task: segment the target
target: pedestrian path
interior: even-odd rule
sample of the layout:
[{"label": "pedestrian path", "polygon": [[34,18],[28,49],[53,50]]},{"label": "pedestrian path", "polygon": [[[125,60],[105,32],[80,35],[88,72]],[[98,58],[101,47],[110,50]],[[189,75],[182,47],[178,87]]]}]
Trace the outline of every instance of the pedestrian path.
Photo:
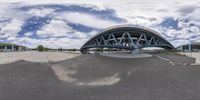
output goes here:
[{"label": "pedestrian path", "polygon": [[75,57],[81,55],[79,54],[68,53],[58,52],[43,52],[31,51],[28,51],[24,52],[4,52],[0,53],[0,64],[4,64],[11,63],[21,60],[23,60],[33,62],[51,62],[51,61],[53,62],[60,61]]}]

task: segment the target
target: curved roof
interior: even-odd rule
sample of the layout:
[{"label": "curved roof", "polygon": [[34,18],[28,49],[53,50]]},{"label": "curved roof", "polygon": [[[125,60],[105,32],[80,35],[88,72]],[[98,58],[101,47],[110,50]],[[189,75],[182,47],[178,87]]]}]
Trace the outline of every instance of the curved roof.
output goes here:
[{"label": "curved roof", "polygon": [[141,30],[145,30],[156,34],[163,38],[165,38],[161,36],[160,33],[157,32],[149,28],[143,26],[133,25],[127,24],[125,25],[120,25],[114,26],[107,28],[102,31],[99,32],[93,36],[88,40],[90,40],[95,37],[110,30],[112,30],[122,28],[132,28]]},{"label": "curved roof", "polygon": [[161,34],[149,28],[141,26],[136,25],[132,25],[128,24],[126,25],[119,25],[107,28],[104,30],[99,32],[90,38],[81,48],[89,42],[100,35],[107,33],[111,32],[109,31],[125,30],[134,30],[143,31],[147,33],[150,33],[161,38],[166,42],[172,47],[174,46],[167,40],[162,36],[160,35]]}]

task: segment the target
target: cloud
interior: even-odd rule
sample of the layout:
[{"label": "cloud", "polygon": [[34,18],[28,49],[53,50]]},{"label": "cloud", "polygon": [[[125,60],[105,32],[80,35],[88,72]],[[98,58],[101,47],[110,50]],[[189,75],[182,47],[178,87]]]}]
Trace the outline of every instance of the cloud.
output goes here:
[{"label": "cloud", "polygon": [[38,30],[36,34],[41,37],[52,37],[52,36],[54,37],[67,36],[68,34],[73,32],[73,29],[67,25],[64,21],[60,20],[51,20],[49,24],[47,24],[40,29],[42,30]]},{"label": "cloud", "polygon": [[51,21],[49,24],[44,25],[41,29],[36,32],[36,33],[39,37],[46,38],[57,37],[61,37],[76,38],[80,38],[78,39],[86,38],[87,36],[87,34],[82,32],[80,32],[75,29],[74,29],[68,25],[65,21],[61,20],[54,20],[56,19],[52,20]]},{"label": "cloud", "polygon": [[199,27],[195,26],[191,26],[190,29],[191,32],[196,34],[200,33],[200,31]]},{"label": "cloud", "polygon": [[193,13],[193,12],[200,7],[193,5],[185,5],[187,6],[183,6],[178,9],[177,12],[181,12],[183,16],[184,15],[185,15],[189,13]]},{"label": "cloud", "polygon": [[33,33],[31,32],[27,32],[23,34],[27,37],[29,37],[33,35]]},{"label": "cloud", "polygon": [[[64,48],[80,48],[86,40],[87,39],[78,39],[62,38],[56,38],[40,39],[35,39],[27,37],[21,37],[23,38],[19,38],[18,41],[16,41],[12,42],[17,44],[24,45],[25,45],[31,48],[35,48],[39,45],[43,45],[45,47],[57,49],[61,47]],[[63,45],[64,44],[66,45]]]},{"label": "cloud", "polygon": [[[179,45],[183,43],[188,43],[198,41],[200,38],[200,8],[199,4],[200,4],[197,0],[172,0],[168,1],[152,0],[145,1],[137,0],[116,0],[115,2],[106,0],[102,0],[98,1],[94,0],[55,0],[36,1],[34,0],[8,0],[4,1],[0,0],[4,3],[0,3],[0,24],[1,32],[0,36],[8,41],[19,43],[27,46],[36,45],[41,43],[46,46],[53,47],[57,47],[61,46],[66,47],[75,47],[79,48],[87,39],[99,31],[111,26],[122,24],[135,24],[145,26],[154,29],[159,32],[166,38],[171,41],[175,45]],[[37,24],[31,24],[31,21],[35,21],[33,22]],[[20,10],[23,6],[25,10]],[[87,28],[87,30],[83,30],[82,28]],[[39,18],[40,20],[33,20]],[[47,23],[45,19],[48,19]]]},{"label": "cloud", "polygon": [[0,33],[3,33],[9,37],[17,37],[17,33],[21,30],[21,26],[22,26],[24,22],[20,20],[14,19],[12,19],[10,23],[6,24],[3,28],[2,26]]},{"label": "cloud", "polygon": [[188,44],[192,43],[191,42],[187,40],[182,39],[180,40],[171,41],[171,43],[175,46],[173,47],[177,47],[180,46],[184,44],[184,45]]},{"label": "cloud", "polygon": [[60,16],[62,17],[56,17],[59,19],[64,19],[68,22],[71,23],[78,24],[94,28],[98,29],[102,29],[112,26],[119,24],[121,24],[113,21],[112,21],[104,19],[102,19],[97,16],[89,14],[82,13],[76,12],[69,12],[67,13],[66,13],[62,15]]},{"label": "cloud", "polygon": [[40,8],[36,8],[38,9],[30,9],[27,13],[33,16],[42,17],[44,17],[50,14],[53,14],[54,12],[54,10],[52,9]]}]

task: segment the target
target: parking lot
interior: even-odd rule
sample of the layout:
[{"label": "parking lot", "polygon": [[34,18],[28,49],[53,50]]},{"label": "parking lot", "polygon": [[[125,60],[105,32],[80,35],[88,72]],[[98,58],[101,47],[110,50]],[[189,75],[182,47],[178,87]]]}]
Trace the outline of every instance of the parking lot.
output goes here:
[{"label": "parking lot", "polygon": [[[61,55],[61,54],[57,56],[61,56],[64,57],[67,55],[77,55],[75,56],[68,56],[68,59],[60,60],[52,62],[53,61],[44,62],[37,62],[22,60],[7,64],[0,65],[0,100],[197,100],[200,96],[200,65],[193,65],[185,64],[185,60],[188,63],[193,63],[194,59],[184,56],[161,55],[149,57],[141,58],[117,58],[107,57],[99,55],[91,55],[71,54]],[[38,55],[41,53],[33,55],[39,57],[44,55],[47,56],[48,52],[42,55]],[[164,60],[158,57],[169,59],[169,61]],[[41,59],[39,58],[34,58],[38,61]],[[49,56],[49,54],[47,58],[56,56]]]}]

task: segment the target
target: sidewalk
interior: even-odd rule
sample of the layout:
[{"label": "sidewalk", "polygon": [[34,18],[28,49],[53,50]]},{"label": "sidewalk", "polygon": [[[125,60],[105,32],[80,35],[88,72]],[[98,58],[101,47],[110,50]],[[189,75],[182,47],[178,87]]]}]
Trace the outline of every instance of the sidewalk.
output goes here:
[{"label": "sidewalk", "polygon": [[24,52],[1,52],[0,55],[0,64],[5,64],[15,62],[21,60],[23,60],[33,62],[45,62],[54,61],[52,62],[60,61],[71,58],[75,57],[80,55],[81,54],[76,54],[61,52],[44,52],[30,51],[26,51]]},{"label": "sidewalk", "polygon": [[185,55],[189,57],[195,58],[196,59],[195,64],[200,65],[200,52],[181,52],[183,53],[179,53]]}]

